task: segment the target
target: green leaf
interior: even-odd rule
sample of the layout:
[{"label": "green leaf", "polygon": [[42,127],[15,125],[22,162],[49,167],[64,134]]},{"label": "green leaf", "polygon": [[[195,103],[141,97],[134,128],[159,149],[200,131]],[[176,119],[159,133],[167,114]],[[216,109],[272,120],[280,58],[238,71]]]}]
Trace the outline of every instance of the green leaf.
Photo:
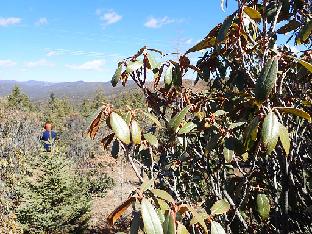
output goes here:
[{"label": "green leaf", "polygon": [[232,161],[234,155],[234,151],[229,149],[224,146],[223,152],[224,156],[226,162],[229,163]]},{"label": "green leaf", "polygon": [[293,114],[306,119],[310,122],[311,122],[311,116],[306,112],[300,109],[299,109],[292,107],[276,107],[273,109],[287,113]]},{"label": "green leaf", "polygon": [[143,114],[147,117],[160,128],[162,128],[162,126],[158,119],[153,115],[151,113],[147,112],[143,112]]},{"label": "green leaf", "polygon": [[221,42],[224,41],[230,28],[232,24],[233,18],[234,20],[235,15],[234,14],[229,16],[224,20],[224,21],[221,27],[217,36],[217,42]]},{"label": "green leaf", "polygon": [[253,142],[257,140],[258,127],[259,123],[259,118],[257,117],[255,117],[249,124],[246,129],[244,133],[244,145],[246,149],[250,149],[252,147],[253,143]]},{"label": "green leaf", "polygon": [[223,228],[220,223],[219,223],[215,221],[211,221],[211,234],[226,234],[225,230]]},{"label": "green leaf", "polygon": [[290,146],[290,137],[288,131],[288,130],[285,126],[284,127],[281,123],[279,129],[279,134],[280,140],[284,149],[286,153],[287,156],[289,154]]},{"label": "green leaf", "polygon": [[223,214],[229,211],[230,209],[230,204],[225,199],[221,199],[221,200],[216,201],[211,208],[211,215],[216,215]]},{"label": "green leaf", "polygon": [[261,102],[265,101],[269,96],[275,84],[277,77],[278,67],[278,63],[276,59],[268,60],[261,72],[260,76],[257,80],[255,91],[255,95],[257,100]]},{"label": "green leaf", "polygon": [[214,116],[218,117],[219,116],[227,114],[229,112],[227,112],[223,110],[217,110],[214,114]]},{"label": "green leaf", "polygon": [[110,124],[112,128],[118,139],[120,139],[123,143],[128,144],[130,143],[130,130],[127,124],[122,118],[121,116],[114,112],[113,111],[110,115]]},{"label": "green leaf", "polygon": [[167,201],[173,203],[174,201],[174,200],[170,194],[163,190],[157,189],[152,189],[151,191],[155,196]]},{"label": "green leaf", "polygon": [[164,213],[161,209],[157,209],[157,213],[159,217],[160,221],[162,225],[162,227],[165,221],[165,211]]},{"label": "green leaf", "polygon": [[151,67],[152,70],[154,70],[154,69],[159,67],[159,63],[157,63],[153,56],[149,53],[147,54],[147,58]]},{"label": "green leaf", "polygon": [[140,187],[140,189],[143,193],[144,192],[147,190],[152,188],[154,184],[154,180],[145,180]]},{"label": "green leaf", "polygon": [[187,229],[182,223],[178,222],[177,227],[177,234],[189,234],[188,230]]},{"label": "green leaf", "polygon": [[285,34],[296,29],[301,25],[300,22],[299,22],[294,19],[292,20],[291,20],[286,24],[277,30],[277,33],[281,34]]},{"label": "green leaf", "polygon": [[301,59],[299,59],[298,62],[303,66],[311,73],[312,73],[312,64]]},{"label": "green leaf", "polygon": [[126,72],[129,73],[133,72],[133,71],[137,70],[143,66],[143,63],[140,61],[132,61],[128,63],[126,68]]},{"label": "green leaf", "polygon": [[172,71],[172,83],[175,87],[179,88],[182,84],[182,76],[180,66],[177,64],[175,64]]},{"label": "green leaf", "polygon": [[262,128],[262,133],[261,131],[263,143],[267,149],[267,153],[270,154],[274,150],[278,140],[280,127],[280,124],[276,115],[271,111],[271,113],[270,111],[266,117],[265,117]]},{"label": "green leaf", "polygon": [[131,123],[131,138],[133,143],[136,144],[140,144],[141,142],[141,129],[138,123],[134,120]]},{"label": "green leaf", "polygon": [[256,9],[249,7],[245,6],[243,10],[251,19],[256,20],[261,20],[261,15]]},{"label": "green leaf", "polygon": [[268,197],[264,194],[258,194],[257,197],[257,210],[262,219],[267,219],[269,217],[270,209],[270,203]]},{"label": "green leaf", "polygon": [[118,66],[118,67],[115,72],[112,78],[111,83],[114,88],[118,83],[120,79],[122,69],[122,65],[121,62]]},{"label": "green leaf", "polygon": [[149,143],[153,146],[157,148],[158,148],[158,140],[155,135],[154,135],[151,133],[146,133],[145,132],[144,137],[147,141]]},{"label": "green leaf", "polygon": [[165,201],[161,199],[157,199],[158,204],[161,210],[165,212],[165,211],[170,210],[170,206]]},{"label": "green leaf", "polygon": [[187,51],[186,54],[192,52],[194,52],[206,49],[214,46],[216,42],[216,37],[210,36],[209,35],[206,37],[201,41]]},{"label": "green leaf", "polygon": [[170,86],[172,82],[173,70],[173,66],[170,62],[170,64],[165,73],[164,78],[164,82],[166,86],[170,87]]},{"label": "green leaf", "polygon": [[237,123],[232,123],[229,127],[230,130],[234,129],[241,126],[245,124],[247,122],[235,122]]},{"label": "green leaf", "polygon": [[184,119],[189,110],[190,110],[191,106],[191,105],[184,107],[181,111],[172,118],[168,123],[169,127],[173,129],[176,132],[179,126]]},{"label": "green leaf", "polygon": [[186,134],[190,132],[195,128],[196,128],[197,125],[192,122],[187,122],[189,123],[186,123],[183,127],[178,130],[178,134]]},{"label": "green leaf", "polygon": [[161,234],[163,233],[163,229],[160,220],[154,207],[147,199],[143,198],[141,204],[141,209],[144,226],[144,229],[147,234]]},{"label": "green leaf", "polygon": [[163,224],[163,233],[166,234],[175,234],[175,220],[172,213],[170,211],[166,216],[165,220]]}]

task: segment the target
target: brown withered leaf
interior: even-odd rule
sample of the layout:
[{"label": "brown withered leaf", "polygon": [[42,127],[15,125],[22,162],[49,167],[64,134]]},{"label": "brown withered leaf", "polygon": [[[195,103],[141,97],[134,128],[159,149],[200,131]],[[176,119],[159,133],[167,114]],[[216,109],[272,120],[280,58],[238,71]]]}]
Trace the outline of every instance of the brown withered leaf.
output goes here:
[{"label": "brown withered leaf", "polygon": [[92,140],[95,137],[99,129],[100,125],[102,121],[105,117],[109,116],[109,115],[111,111],[111,105],[104,105],[98,109],[93,116],[91,124],[90,124],[87,132],[87,136],[89,136]]},{"label": "brown withered leaf", "polygon": [[107,220],[110,226],[112,226],[122,215],[128,208],[136,199],[136,197],[135,196],[131,196],[119,206],[108,216]]},{"label": "brown withered leaf", "polygon": [[113,133],[112,133],[108,135],[101,140],[102,145],[103,143],[104,149],[107,149],[108,145],[111,143],[114,138],[115,134]]},{"label": "brown withered leaf", "polygon": [[91,123],[88,130],[87,134],[91,139],[95,139],[94,138],[96,135],[99,129],[101,121],[103,115],[103,111],[101,110],[96,116]]}]

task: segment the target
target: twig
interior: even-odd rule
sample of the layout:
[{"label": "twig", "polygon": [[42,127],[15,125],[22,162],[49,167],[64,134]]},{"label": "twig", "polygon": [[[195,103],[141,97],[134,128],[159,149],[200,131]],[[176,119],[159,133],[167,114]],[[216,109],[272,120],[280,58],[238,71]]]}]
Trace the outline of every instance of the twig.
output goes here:
[{"label": "twig", "polygon": [[237,209],[235,204],[230,196],[224,188],[223,193],[228,201],[235,211],[236,216],[237,216],[243,225],[246,230],[248,230],[248,226],[246,222],[242,216],[241,215],[238,209]]},{"label": "twig", "polygon": [[131,156],[130,155],[129,150],[127,146],[123,147],[125,148],[125,153],[134,171],[136,175],[142,184],[144,181],[145,180],[141,177],[140,173],[136,167]]}]

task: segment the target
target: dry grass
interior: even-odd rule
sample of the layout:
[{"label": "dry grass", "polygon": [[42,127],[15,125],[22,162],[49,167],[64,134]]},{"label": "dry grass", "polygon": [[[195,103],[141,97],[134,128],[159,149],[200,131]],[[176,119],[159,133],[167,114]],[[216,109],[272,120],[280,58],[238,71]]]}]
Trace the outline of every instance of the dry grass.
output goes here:
[{"label": "dry grass", "polygon": [[93,163],[100,163],[107,166],[102,167],[104,172],[114,179],[115,185],[112,189],[108,191],[105,197],[93,197],[92,201],[91,218],[89,226],[89,233],[115,233],[120,230],[124,230],[125,228],[129,227],[129,219],[126,218],[131,214],[131,207],[125,215],[123,219],[112,228],[107,225],[106,219],[110,213],[130,195],[130,193],[138,187],[139,180],[138,180],[129,163],[125,162],[120,159],[117,160],[108,155],[104,156],[98,156],[93,159]]}]

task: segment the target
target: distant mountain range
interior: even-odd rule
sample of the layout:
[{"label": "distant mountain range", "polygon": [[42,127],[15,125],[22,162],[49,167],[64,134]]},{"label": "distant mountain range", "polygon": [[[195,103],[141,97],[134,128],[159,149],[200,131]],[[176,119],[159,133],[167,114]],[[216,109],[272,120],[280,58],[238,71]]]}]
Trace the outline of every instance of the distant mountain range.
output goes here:
[{"label": "distant mountain range", "polygon": [[[70,82],[61,82],[57,83],[40,81],[35,81],[33,80],[21,82],[13,80],[0,80],[0,97],[9,95],[15,85],[19,86],[24,93],[27,94],[32,101],[43,101],[49,98],[51,93],[54,93],[56,97],[65,97],[72,101],[76,102],[76,101],[80,102],[84,99],[93,98],[97,90],[103,90],[104,94],[108,96],[135,89],[137,87],[133,81],[131,80],[128,81],[126,86],[124,87],[120,84],[115,87],[112,87],[111,82],[86,82],[82,81]],[[183,82],[184,87],[190,88],[194,91],[200,91],[205,90],[207,84],[203,81],[199,81],[195,87],[194,85],[194,81],[185,79]]]},{"label": "distant mountain range", "polygon": [[72,82],[64,82],[56,83],[40,81],[35,81],[33,80],[22,82],[11,80],[0,80],[0,96],[6,96],[10,94],[12,90],[15,85],[19,86],[23,92],[29,96],[31,100],[43,100],[48,99],[51,93],[54,93],[56,97],[66,97],[70,99],[78,101],[87,98],[93,97],[97,90],[103,90],[106,95],[110,95],[134,88],[135,86],[133,82],[128,82],[126,88],[120,85],[116,87],[112,87],[111,82],[86,82],[82,81]]}]

